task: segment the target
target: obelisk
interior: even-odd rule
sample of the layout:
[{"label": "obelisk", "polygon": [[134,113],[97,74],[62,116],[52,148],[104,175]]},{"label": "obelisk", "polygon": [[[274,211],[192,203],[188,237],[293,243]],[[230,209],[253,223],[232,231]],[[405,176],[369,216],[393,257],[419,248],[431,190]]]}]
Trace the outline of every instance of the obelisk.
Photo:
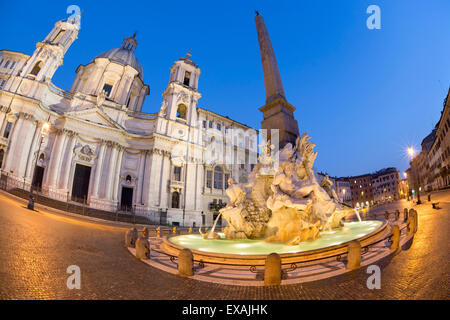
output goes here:
[{"label": "obelisk", "polygon": [[270,137],[270,129],[279,129],[279,147],[282,148],[288,143],[295,144],[295,140],[299,135],[298,124],[293,114],[296,108],[289,104],[286,100],[277,63],[274,52],[264,20],[256,10],[256,15],[255,19],[262,63],[265,87],[266,99],[266,104],[259,109],[263,114],[262,129],[267,129],[269,139]]}]

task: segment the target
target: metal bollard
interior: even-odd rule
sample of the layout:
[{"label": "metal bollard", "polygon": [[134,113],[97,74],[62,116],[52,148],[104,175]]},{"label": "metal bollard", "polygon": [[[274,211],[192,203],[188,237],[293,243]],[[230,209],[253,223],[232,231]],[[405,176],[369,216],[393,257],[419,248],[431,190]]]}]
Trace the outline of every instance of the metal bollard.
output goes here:
[{"label": "metal bollard", "polygon": [[280,285],[281,283],[281,259],[278,253],[271,253],[266,257],[264,273],[264,285],[268,286],[275,285]]},{"label": "metal bollard", "polygon": [[395,219],[396,221],[399,220],[400,215],[400,211],[397,209],[395,212]]},{"label": "metal bollard", "polygon": [[399,246],[400,238],[400,230],[398,225],[393,225],[392,228],[392,232],[391,245],[390,249],[394,251],[398,250]]},{"label": "metal bollard", "polygon": [[193,256],[192,251],[186,248],[182,250],[181,250],[178,256],[178,274],[182,276],[192,276],[193,274]]},{"label": "metal bollard", "polygon": [[404,208],[404,222],[407,222],[408,216],[408,209],[406,208]]},{"label": "metal bollard", "polygon": [[358,240],[354,240],[349,243],[348,248],[347,262],[346,269],[351,270],[357,269],[360,267],[361,257],[361,246],[359,241]]}]

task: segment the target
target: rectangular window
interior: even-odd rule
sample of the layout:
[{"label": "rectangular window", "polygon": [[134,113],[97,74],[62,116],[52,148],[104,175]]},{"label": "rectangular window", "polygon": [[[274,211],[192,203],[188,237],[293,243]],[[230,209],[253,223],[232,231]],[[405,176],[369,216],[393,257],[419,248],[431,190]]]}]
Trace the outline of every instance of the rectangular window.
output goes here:
[{"label": "rectangular window", "polygon": [[106,97],[109,97],[111,93],[112,89],[112,85],[108,84],[104,84],[103,91],[107,92],[106,93]]},{"label": "rectangular window", "polygon": [[60,40],[63,35],[65,31],[66,30],[61,29],[63,30],[60,30],[53,40],[53,41],[51,42],[56,43]]},{"label": "rectangular window", "polygon": [[183,83],[184,85],[189,86],[190,82],[190,74],[191,76],[190,72],[186,71],[185,74],[185,75]]},{"label": "rectangular window", "polygon": [[0,89],[4,89],[3,88],[6,82],[6,80],[2,79],[0,79]]},{"label": "rectangular window", "polygon": [[223,187],[223,175],[221,170],[215,170],[214,175],[214,188],[217,189],[222,189]]},{"label": "rectangular window", "polygon": [[203,128],[206,128],[207,126],[207,122],[205,121],[203,121]]},{"label": "rectangular window", "polygon": [[229,174],[225,174],[224,177],[224,187],[226,190],[229,186],[228,182],[229,178]]},{"label": "rectangular window", "polygon": [[207,188],[211,188],[212,186],[212,172],[211,170],[207,170],[206,175],[206,186]]},{"label": "rectangular window", "polygon": [[181,181],[181,167],[177,166],[174,166],[174,172],[173,179],[176,181]]},{"label": "rectangular window", "polygon": [[12,128],[12,124],[11,122],[7,122],[3,135],[4,138],[8,139]]},{"label": "rectangular window", "polygon": [[213,128],[213,122],[211,121],[209,121],[209,128]]},{"label": "rectangular window", "polygon": [[218,123],[216,127],[217,127],[217,130],[221,131],[221,124]]}]

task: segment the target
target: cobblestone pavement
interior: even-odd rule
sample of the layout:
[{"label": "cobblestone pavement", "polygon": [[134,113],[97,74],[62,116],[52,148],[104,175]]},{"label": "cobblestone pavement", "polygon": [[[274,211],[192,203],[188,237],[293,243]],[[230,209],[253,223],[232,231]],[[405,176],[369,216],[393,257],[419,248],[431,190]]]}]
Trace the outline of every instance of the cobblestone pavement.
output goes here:
[{"label": "cobblestone pavement", "polygon": [[[379,262],[381,269],[381,290],[369,290],[366,286],[368,275],[365,268],[337,277],[304,284],[269,287],[247,287],[222,285],[201,282],[172,275],[151,267],[135,259],[123,246],[124,229],[116,226],[97,224],[40,210],[36,213],[25,209],[26,204],[0,193],[0,299],[7,299],[449,299],[449,235],[450,191],[433,195],[433,201],[440,201],[441,210],[433,210],[428,202],[417,207],[419,214],[419,228],[409,249]],[[81,290],[69,290],[66,286],[67,277],[66,268],[71,265],[78,265],[81,270]],[[378,207],[379,211],[400,209],[412,205],[404,200]]]}]

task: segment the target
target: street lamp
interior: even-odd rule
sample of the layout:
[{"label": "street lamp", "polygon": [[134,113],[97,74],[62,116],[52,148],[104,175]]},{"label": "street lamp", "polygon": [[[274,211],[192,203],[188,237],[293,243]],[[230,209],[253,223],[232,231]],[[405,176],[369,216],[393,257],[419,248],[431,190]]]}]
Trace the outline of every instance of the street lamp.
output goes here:
[{"label": "street lamp", "polygon": [[41,136],[39,144],[38,151],[36,155],[35,164],[33,172],[31,185],[30,190],[29,200],[27,208],[31,210],[34,210],[33,189],[34,188],[36,171],[38,158],[39,158],[40,151],[44,136],[47,134],[50,128],[50,123],[48,122],[44,122],[42,126],[41,132]]},{"label": "street lamp", "polygon": [[[413,165],[411,165],[411,170],[413,174],[413,181],[416,186],[417,191],[418,189],[417,195],[417,204],[421,204],[420,195],[420,187],[418,188],[418,184],[420,184],[419,179],[419,177]],[[415,154],[415,151],[412,146],[409,146],[407,151],[411,159],[411,163],[413,159]],[[405,174],[406,176],[406,173]]]}]

